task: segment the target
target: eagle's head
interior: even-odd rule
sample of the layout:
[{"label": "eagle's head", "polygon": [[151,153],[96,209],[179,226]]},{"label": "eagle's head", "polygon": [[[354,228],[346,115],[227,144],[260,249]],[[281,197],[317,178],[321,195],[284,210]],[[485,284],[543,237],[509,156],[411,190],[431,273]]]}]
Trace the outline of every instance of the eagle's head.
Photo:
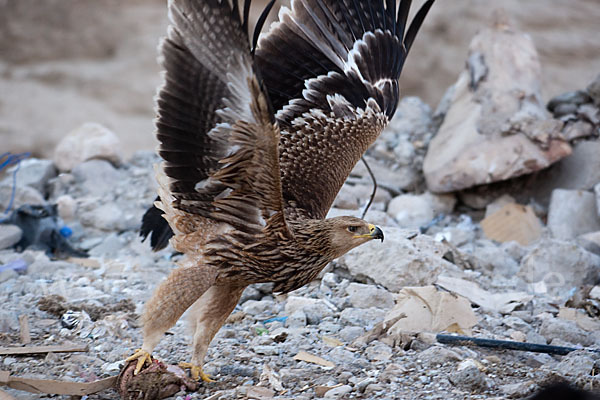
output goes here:
[{"label": "eagle's head", "polygon": [[313,231],[311,243],[322,252],[320,253],[325,253],[329,258],[334,259],[343,255],[352,249],[358,246],[374,239],[379,239],[383,242],[384,236],[382,230],[374,225],[356,217],[346,216],[340,216],[319,221],[311,227]]}]

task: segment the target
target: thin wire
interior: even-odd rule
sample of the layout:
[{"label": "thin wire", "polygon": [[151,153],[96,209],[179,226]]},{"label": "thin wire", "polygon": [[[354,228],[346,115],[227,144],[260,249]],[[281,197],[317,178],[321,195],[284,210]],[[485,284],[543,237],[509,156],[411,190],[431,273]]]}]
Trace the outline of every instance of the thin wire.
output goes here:
[{"label": "thin wire", "polygon": [[0,155],[0,160],[5,159],[4,161],[0,163],[0,171],[7,167],[17,164],[12,174],[12,181],[13,181],[11,194],[9,202],[7,207],[3,214],[4,214],[4,217],[0,218],[0,223],[5,222],[9,217],[10,212],[13,205],[16,193],[17,179],[17,173],[19,170],[21,165],[21,161],[29,157],[31,153],[27,152],[18,154],[12,154],[8,152]]},{"label": "thin wire", "polygon": [[361,159],[365,166],[372,180],[373,184],[373,190],[371,194],[370,198],[362,214],[361,219],[365,219],[364,218],[368,210],[372,204],[378,187],[377,182],[375,176],[365,158],[361,156]]}]

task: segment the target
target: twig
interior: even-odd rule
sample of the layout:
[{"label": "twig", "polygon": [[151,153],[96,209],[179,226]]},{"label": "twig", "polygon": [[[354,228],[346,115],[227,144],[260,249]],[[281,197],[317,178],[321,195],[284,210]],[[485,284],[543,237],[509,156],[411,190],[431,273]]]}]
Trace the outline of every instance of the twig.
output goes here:
[{"label": "twig", "polygon": [[365,166],[372,180],[374,186],[369,200],[363,211],[361,218],[363,220],[374,199],[378,185],[375,176],[365,158],[361,156],[361,159]]},{"label": "twig", "polygon": [[437,334],[436,338],[439,343],[454,345],[472,345],[482,347],[524,351],[561,355],[565,355],[573,351],[580,350],[584,350],[594,352],[600,352],[598,349],[578,348],[540,344],[504,340],[486,339],[464,336],[441,334]]}]

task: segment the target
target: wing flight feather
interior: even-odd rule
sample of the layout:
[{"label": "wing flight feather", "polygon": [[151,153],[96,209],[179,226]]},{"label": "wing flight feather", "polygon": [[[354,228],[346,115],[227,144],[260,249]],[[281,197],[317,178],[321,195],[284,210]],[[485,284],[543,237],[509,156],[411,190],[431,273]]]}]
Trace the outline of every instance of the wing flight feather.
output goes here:
[{"label": "wing flight feather", "polygon": [[401,0],[397,11],[395,0],[292,0],[290,9],[284,7],[280,10],[279,20],[259,42],[256,54],[256,60],[275,111],[275,116],[282,130],[279,147],[283,196],[287,212],[311,218],[324,218],[340,188],[354,166],[377,137],[394,114],[399,100],[399,77],[409,49],[433,1],[429,0],[420,9],[410,26],[406,29],[411,0]]}]

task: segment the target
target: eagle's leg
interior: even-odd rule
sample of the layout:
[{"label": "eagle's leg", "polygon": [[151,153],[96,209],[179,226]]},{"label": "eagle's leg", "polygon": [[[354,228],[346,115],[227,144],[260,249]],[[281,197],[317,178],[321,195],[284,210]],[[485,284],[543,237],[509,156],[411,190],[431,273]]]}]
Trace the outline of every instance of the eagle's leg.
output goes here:
[{"label": "eagle's leg", "polygon": [[181,267],[174,270],[158,287],[146,305],[142,318],[143,326],[143,343],[141,349],[137,350],[135,354],[128,358],[126,361],[137,360],[137,365],[134,374],[138,373],[146,363],[151,362],[151,353],[168,329],[173,326],[183,313],[187,309],[213,285],[217,274],[212,267],[202,266]]},{"label": "eagle's leg", "polygon": [[193,351],[191,363],[181,363],[180,366],[190,368],[191,377],[196,380],[201,379],[208,382],[213,381],[202,370],[203,363],[209,344],[226,320],[238,302],[246,285],[232,285],[227,284],[212,286],[201,298],[196,301],[190,309],[189,314],[190,323],[193,330]]}]

